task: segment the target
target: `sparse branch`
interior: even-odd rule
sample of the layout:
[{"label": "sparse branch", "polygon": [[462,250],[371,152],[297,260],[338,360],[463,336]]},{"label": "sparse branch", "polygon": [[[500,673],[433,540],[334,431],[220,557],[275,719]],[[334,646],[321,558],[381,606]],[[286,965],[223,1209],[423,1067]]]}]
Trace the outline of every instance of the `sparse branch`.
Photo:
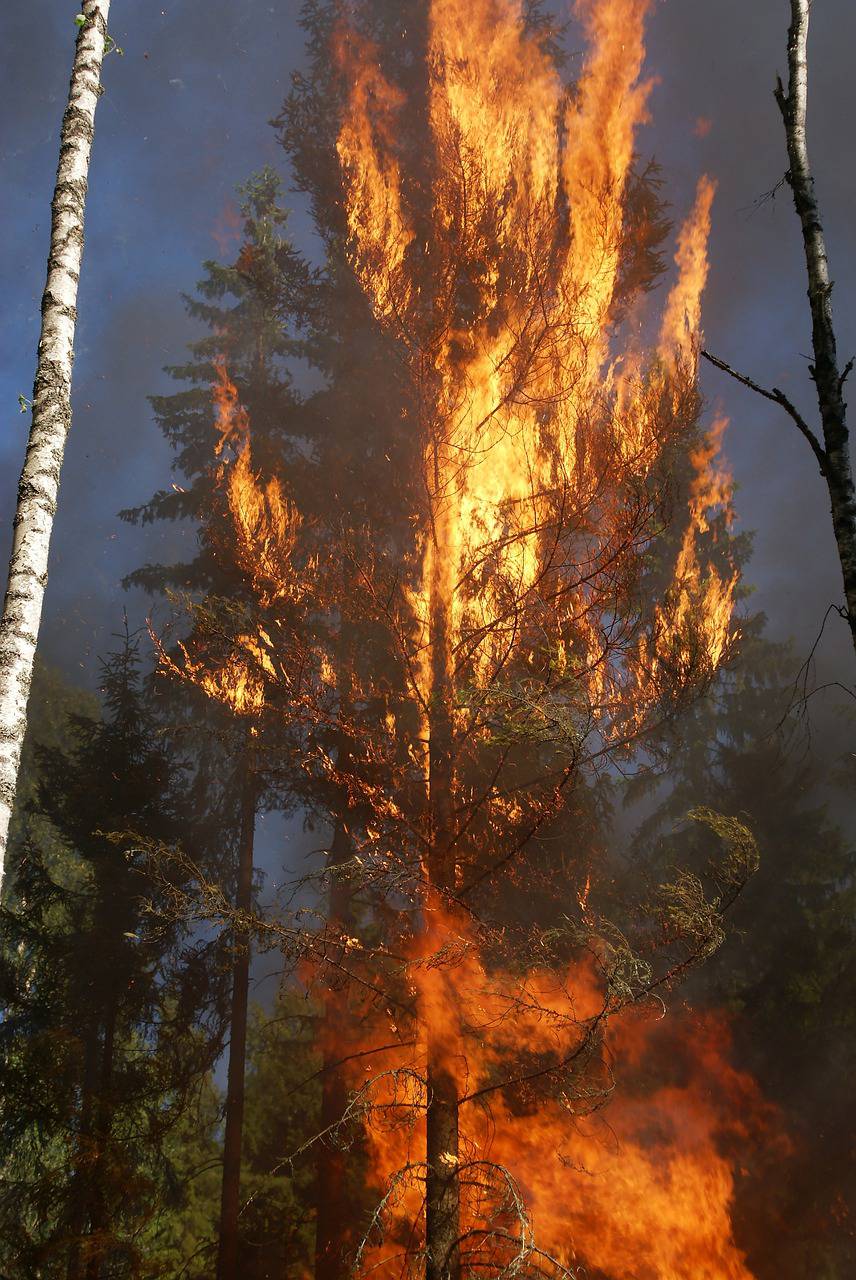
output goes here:
[{"label": "sparse branch", "polygon": [[809,155],[807,137],[808,65],[807,54],[811,0],[790,0],[791,16],[787,42],[788,66],[787,86],[779,76],[773,93],[784,125],[789,164],[784,180],[789,185],[802,232],[812,327],[813,362],[808,368],[816,389],[821,431],[815,433],[779,388],[770,391],[706,352],[701,352],[709,362],[750,389],[783,407],[813,450],[828,488],[832,522],[842,575],[846,608],[843,612],[856,650],[856,492],[853,480],[844,386],[855,362],[851,359],[842,370],[839,366],[831,298],[833,288],[821,216]]},{"label": "sparse branch", "polygon": [[708,362],[740,383],[764,398],[782,407],[792,419],[800,432],[808,442],[818,462],[821,474],[826,475],[827,458],[823,446],[797,409],[785,394],[778,388],[766,389],[749,377],[739,372],[724,361],[702,349],[701,354]]}]

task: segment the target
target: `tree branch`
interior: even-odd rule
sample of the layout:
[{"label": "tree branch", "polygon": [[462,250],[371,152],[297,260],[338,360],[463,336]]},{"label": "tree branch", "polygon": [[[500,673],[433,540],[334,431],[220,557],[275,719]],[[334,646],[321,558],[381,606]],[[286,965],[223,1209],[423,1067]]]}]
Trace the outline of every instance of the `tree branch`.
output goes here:
[{"label": "tree branch", "polygon": [[794,405],[782,391],[775,387],[771,390],[766,389],[747,376],[740,373],[725,362],[702,349],[701,355],[710,363],[740,383],[758,394],[783,408],[790,416],[800,432],[808,442],[818,462],[822,476],[826,477],[827,455],[819,440]]}]

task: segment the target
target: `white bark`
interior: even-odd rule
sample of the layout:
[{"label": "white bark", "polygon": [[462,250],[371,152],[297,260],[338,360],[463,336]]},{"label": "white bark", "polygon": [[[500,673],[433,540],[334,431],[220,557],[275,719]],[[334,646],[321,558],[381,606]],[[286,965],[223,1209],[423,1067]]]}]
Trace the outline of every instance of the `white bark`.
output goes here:
[{"label": "white bark", "polygon": [[831,301],[832,289],[825,240],[809,157],[806,126],[808,87],[807,48],[811,0],[791,0],[791,22],[788,38],[788,93],[779,81],[776,96],[785,127],[790,168],[787,176],[802,228],[812,323],[813,363],[809,370],[815,383],[822,427],[825,455],[824,473],[829,492],[831,516],[841,565],[846,604],[845,614],[856,646],[856,506],[843,387],[851,366],[842,371],[839,366]]},{"label": "white bark", "polygon": [[788,35],[788,90],[779,78],[775,95],[784,123],[789,163],[787,177],[802,230],[812,325],[813,364],[809,368],[816,389],[821,427],[820,437],[778,387],[768,391],[708,352],[701,353],[713,364],[759,394],[783,406],[813,449],[828,491],[832,524],[840,562],[845,601],[841,612],[849,626],[853,643],[856,650],[856,490],[854,486],[844,386],[855,362],[851,360],[842,370],[839,365],[831,301],[832,289],[825,239],[809,156],[807,138],[808,65],[807,52],[811,0],[790,0],[791,20]]},{"label": "white bark", "polygon": [[71,419],[70,396],[77,295],[83,247],[84,212],[95,111],[98,99],[110,0],[84,0],[80,10],[86,18],[78,33],[67,105],[62,124],[57,178],[52,204],[51,234],[29,439],[19,487],[8,582],[0,628],[0,885],[26,722],[27,704],[47,576],[49,546],[56,507],[63,453]]}]

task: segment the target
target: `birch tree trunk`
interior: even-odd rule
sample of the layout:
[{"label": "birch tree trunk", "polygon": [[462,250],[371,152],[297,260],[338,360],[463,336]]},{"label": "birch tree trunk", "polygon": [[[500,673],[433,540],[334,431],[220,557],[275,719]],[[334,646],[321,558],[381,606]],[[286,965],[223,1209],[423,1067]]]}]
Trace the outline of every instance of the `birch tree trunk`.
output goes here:
[{"label": "birch tree trunk", "polygon": [[832,522],[841,564],[849,627],[856,648],[856,508],[843,389],[849,366],[843,373],[839,367],[831,302],[832,285],[823,230],[809,158],[806,128],[808,74],[807,49],[811,0],[791,0],[791,22],[788,35],[788,88],[786,94],[780,80],[775,93],[785,126],[789,163],[788,180],[802,228],[812,322],[813,364],[809,370],[815,383],[822,428],[825,459],[822,468],[829,492]]},{"label": "birch tree trunk", "polygon": [[33,398],[31,429],[19,487],[7,589],[0,627],[0,886],[26,722],[26,711],[47,575],[49,547],[56,506],[63,454],[71,419],[70,395],[78,286],[84,239],[84,214],[95,111],[98,98],[110,0],[83,0],[82,11],[85,19],[78,33],[67,105],[62,124],[58,170],[52,205],[51,234]]},{"label": "birch tree trunk", "polygon": [[831,519],[842,573],[845,606],[841,611],[849,626],[853,644],[856,651],[856,506],[844,393],[844,384],[854,365],[853,359],[842,369],[839,364],[831,301],[832,288],[825,239],[809,157],[806,125],[808,85],[807,48],[811,0],[790,0],[791,20],[788,35],[788,80],[787,91],[779,78],[775,94],[785,128],[789,167],[786,178],[802,228],[812,326],[813,362],[809,370],[816,389],[821,428],[820,436],[779,388],[766,389],[705,350],[705,358],[744,385],[785,409],[812,449],[829,493]]}]

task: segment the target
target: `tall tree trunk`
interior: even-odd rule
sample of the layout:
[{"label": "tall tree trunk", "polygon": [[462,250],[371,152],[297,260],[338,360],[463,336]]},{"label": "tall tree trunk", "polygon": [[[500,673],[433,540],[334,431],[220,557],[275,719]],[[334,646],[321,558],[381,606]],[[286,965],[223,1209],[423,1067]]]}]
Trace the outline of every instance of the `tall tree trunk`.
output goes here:
[{"label": "tall tree trunk", "polygon": [[[347,1154],[335,1141],[319,1143],[316,1166],[317,1203],[314,1280],[348,1280],[350,1272],[346,1254],[350,1238],[346,1182]],[[350,1092],[346,1073],[340,1061],[343,1055],[337,1046],[342,1020],[348,1016],[347,988],[340,991],[330,989],[325,1000],[322,1030],[323,1066],[320,1128],[323,1133],[341,1121],[346,1109]],[[328,919],[333,930],[349,932],[353,922],[350,887],[337,872],[352,856],[353,848],[345,815],[340,815],[336,822],[327,865],[331,874]],[[340,752],[339,767],[344,767]]]},{"label": "tall tree trunk", "polygon": [[[250,958],[249,931],[239,922],[233,932],[234,950],[229,1059],[228,1065],[220,1223],[216,1280],[238,1280],[238,1231],[240,1207],[240,1180],[244,1101]],[[257,783],[249,747],[243,784],[238,874],[235,910],[245,916],[251,910]]]},{"label": "tall tree trunk", "polygon": [[116,1028],[121,991],[120,986],[113,986],[106,998],[106,1004],[97,1012],[88,1028],[84,1044],[84,1066],[81,1084],[80,1115],[76,1152],[75,1190],[71,1211],[71,1229],[72,1239],[67,1274],[68,1280],[98,1280],[102,1259],[98,1238],[108,1225],[102,1179],[110,1173],[105,1169],[104,1156],[112,1124],[113,1101],[112,1096]]},{"label": "tall tree trunk", "polygon": [[[453,687],[450,628],[451,590],[448,580],[451,541],[446,535],[447,515],[440,511],[436,518],[430,585],[431,689],[429,716],[429,785],[430,849],[428,870],[430,911],[432,897],[442,906],[455,888],[455,859],[453,821],[453,733],[452,710]],[[460,1217],[458,1087],[448,1061],[448,1028],[434,1028],[430,1021],[427,1031],[426,1202],[426,1280],[457,1280],[460,1269],[458,1252]]]},{"label": "tall tree trunk", "polygon": [[113,1105],[113,1077],[116,1025],[118,1014],[119,992],[114,990],[106,1017],[97,1097],[95,1107],[94,1143],[92,1153],[92,1178],[89,1232],[92,1246],[89,1250],[85,1271],[85,1280],[99,1280],[104,1259],[104,1234],[109,1226],[104,1190],[104,1180],[111,1175],[104,1158],[112,1127]]},{"label": "tall tree trunk", "polygon": [[100,1045],[99,1018],[95,1015],[86,1030],[83,1047],[83,1071],[81,1084],[79,1117],[75,1153],[75,1167],[72,1180],[72,1194],[69,1217],[70,1245],[66,1280],[83,1280],[86,1263],[83,1244],[89,1232],[91,1204],[91,1171],[94,1141],[99,1049]]},{"label": "tall tree trunk", "polygon": [[832,521],[841,565],[850,631],[856,648],[856,507],[843,388],[849,367],[843,374],[839,366],[831,302],[832,287],[824,235],[808,153],[806,126],[808,72],[807,47],[811,0],[791,0],[791,21],[788,37],[788,93],[779,80],[775,95],[785,126],[790,167],[787,177],[802,228],[812,322],[813,364],[809,370],[815,383],[822,426],[825,459],[822,468],[830,496]]},{"label": "tall tree trunk", "polygon": [[47,575],[49,546],[56,506],[63,454],[71,419],[71,383],[77,295],[82,256],[85,202],[96,105],[98,100],[110,0],[83,0],[82,9],[85,19],[78,33],[67,105],[62,124],[58,170],[52,205],[51,232],[29,439],[18,492],[9,576],[0,628],[0,884],[2,878],[9,827],[26,724],[26,711]]}]

